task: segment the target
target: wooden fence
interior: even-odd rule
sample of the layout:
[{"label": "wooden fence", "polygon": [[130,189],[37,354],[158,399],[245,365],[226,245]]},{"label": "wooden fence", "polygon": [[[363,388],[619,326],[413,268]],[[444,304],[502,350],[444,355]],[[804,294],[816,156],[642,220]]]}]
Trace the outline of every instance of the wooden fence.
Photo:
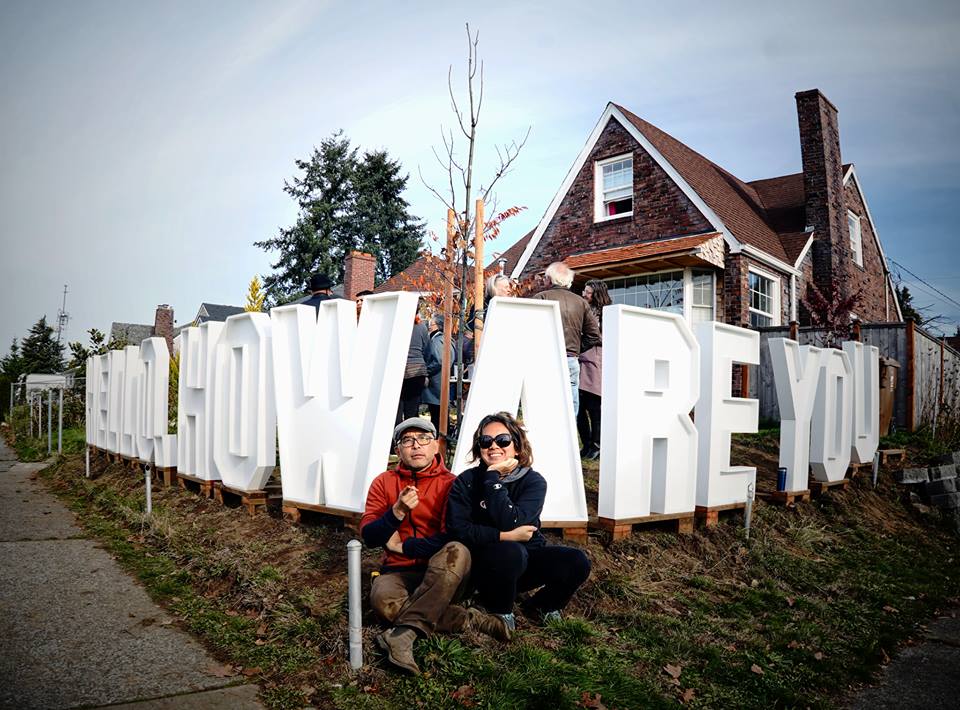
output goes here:
[{"label": "wooden fence", "polygon": [[[913,431],[922,425],[932,423],[941,411],[960,412],[960,352],[917,326],[913,322],[864,324],[860,325],[860,341],[878,347],[881,359],[890,358],[899,364],[894,403],[893,421],[897,428]],[[768,344],[770,338],[789,337],[789,326],[760,328],[761,341],[760,366],[750,368],[749,396],[759,399],[761,419],[779,421],[780,417]],[[822,346],[824,342],[824,331],[812,328],[800,328],[797,339],[800,344]]]}]

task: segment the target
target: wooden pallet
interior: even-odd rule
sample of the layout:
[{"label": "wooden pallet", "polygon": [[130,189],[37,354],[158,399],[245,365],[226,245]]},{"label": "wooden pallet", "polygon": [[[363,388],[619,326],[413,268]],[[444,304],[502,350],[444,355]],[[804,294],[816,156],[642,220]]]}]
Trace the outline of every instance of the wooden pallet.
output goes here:
[{"label": "wooden pallet", "polygon": [[214,482],[213,491],[213,496],[216,501],[222,504],[226,501],[239,499],[240,505],[246,509],[250,516],[254,516],[260,511],[266,512],[268,504],[268,495],[266,490],[262,490],[246,491],[229,487],[220,482]]},{"label": "wooden pallet", "polygon": [[161,484],[165,487],[170,487],[177,484],[178,475],[176,467],[155,467],[154,470]]},{"label": "wooden pallet", "polygon": [[192,476],[178,472],[176,478],[178,486],[182,489],[189,490],[199,493],[203,498],[212,498],[215,481],[209,480],[205,480]]},{"label": "wooden pallet", "polygon": [[301,523],[303,511],[320,514],[330,520],[339,520],[343,527],[359,533],[359,525],[362,513],[354,511],[349,511],[321,505],[310,504],[283,499],[281,504],[283,517],[295,523]]},{"label": "wooden pallet", "polygon": [[704,521],[704,527],[712,527],[718,525],[720,512],[744,510],[746,506],[745,502],[740,502],[708,507],[704,506],[695,506],[695,517]]},{"label": "wooden pallet", "polygon": [[673,527],[678,534],[691,534],[694,530],[695,513],[691,512],[668,514],[655,514],[625,519],[614,519],[599,517],[591,521],[591,525],[598,529],[609,533],[613,542],[630,536],[634,529],[640,527],[648,527],[653,524],[668,523]]},{"label": "wooden pallet", "polygon": [[543,521],[540,527],[541,530],[550,530],[558,534],[562,535],[563,539],[581,544],[586,544],[588,539],[588,526],[587,522],[551,521]]},{"label": "wooden pallet", "polygon": [[852,463],[851,461],[847,473],[847,478],[854,479],[862,473],[865,472],[872,475],[873,462],[859,463]]},{"label": "wooden pallet", "polygon": [[828,491],[834,489],[838,489],[841,491],[845,491],[849,486],[851,479],[847,478],[841,479],[843,480],[832,482],[824,482],[812,480],[809,483],[811,494],[815,496],[819,496]]},{"label": "wooden pallet", "polygon": [[905,453],[905,449],[887,449],[883,450],[879,450],[880,456],[880,461],[881,465],[885,465],[893,459],[898,459],[901,463],[904,459]]},{"label": "wooden pallet", "polygon": [[773,505],[782,505],[788,507],[792,506],[799,502],[809,502],[811,498],[811,491],[808,489],[800,491],[770,491],[758,492],[756,497],[764,500]]}]

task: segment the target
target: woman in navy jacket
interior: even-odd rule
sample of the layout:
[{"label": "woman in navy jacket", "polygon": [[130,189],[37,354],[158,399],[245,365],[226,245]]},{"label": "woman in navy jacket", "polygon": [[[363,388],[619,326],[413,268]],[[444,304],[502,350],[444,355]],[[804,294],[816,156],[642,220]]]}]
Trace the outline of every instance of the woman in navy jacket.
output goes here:
[{"label": "woman in navy jacket", "polygon": [[531,468],[532,452],[524,430],[510,413],[502,412],[485,416],[474,434],[471,456],[479,465],[460,474],[449,492],[446,523],[448,532],[470,549],[472,557],[471,576],[477,586],[481,604],[490,612],[502,616],[512,630],[515,626],[513,608],[517,593],[541,588],[522,605],[527,614],[543,620],[560,618],[560,612],[589,575],[591,563],[580,549],[548,544],[538,528],[547,487],[545,478]]}]

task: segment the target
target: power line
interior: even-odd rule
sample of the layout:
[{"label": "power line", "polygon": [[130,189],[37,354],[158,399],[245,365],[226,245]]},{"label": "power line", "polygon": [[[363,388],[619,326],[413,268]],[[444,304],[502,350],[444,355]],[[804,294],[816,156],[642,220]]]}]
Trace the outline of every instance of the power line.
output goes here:
[{"label": "power line", "polygon": [[911,275],[920,283],[924,285],[951,303],[960,308],[960,302],[957,301],[925,281],[920,277],[909,269],[893,259],[888,257],[888,260],[899,268]]}]

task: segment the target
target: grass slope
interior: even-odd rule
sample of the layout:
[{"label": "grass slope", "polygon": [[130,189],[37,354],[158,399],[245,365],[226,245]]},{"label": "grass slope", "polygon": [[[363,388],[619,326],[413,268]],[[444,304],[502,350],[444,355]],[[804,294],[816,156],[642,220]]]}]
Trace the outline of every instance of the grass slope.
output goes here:
[{"label": "grass slope", "polygon": [[[876,492],[861,478],[849,490],[788,510],[757,503],[750,541],[744,538],[741,515],[724,518],[718,527],[687,536],[651,530],[607,546],[594,536],[586,547],[594,566],[591,578],[574,600],[564,621],[542,628],[522,618],[516,639],[506,647],[472,634],[419,641],[416,653],[424,675],[413,679],[388,670],[374,645],[375,619],[365,615],[365,669],[352,675],[345,661],[346,532],[324,525],[295,525],[271,516],[254,517],[176,489],[154,489],[154,515],[145,517],[142,477],[96,459],[93,479],[83,478],[83,456],[71,453],[43,472],[43,478],[72,508],[91,535],[104,541],[120,562],[226,664],[227,672],[246,674],[263,685],[263,698],[270,707],[411,708],[657,708],[683,703],[693,707],[830,707],[841,701],[851,684],[867,681],[890,654],[939,608],[960,594],[960,574],[956,574],[957,539],[943,525],[914,511],[885,471]],[[741,439],[734,458],[758,462],[762,487],[775,463],[776,434]],[[596,467],[586,472],[589,499],[595,501]],[[377,568],[379,553],[364,551],[364,571]]]}]

